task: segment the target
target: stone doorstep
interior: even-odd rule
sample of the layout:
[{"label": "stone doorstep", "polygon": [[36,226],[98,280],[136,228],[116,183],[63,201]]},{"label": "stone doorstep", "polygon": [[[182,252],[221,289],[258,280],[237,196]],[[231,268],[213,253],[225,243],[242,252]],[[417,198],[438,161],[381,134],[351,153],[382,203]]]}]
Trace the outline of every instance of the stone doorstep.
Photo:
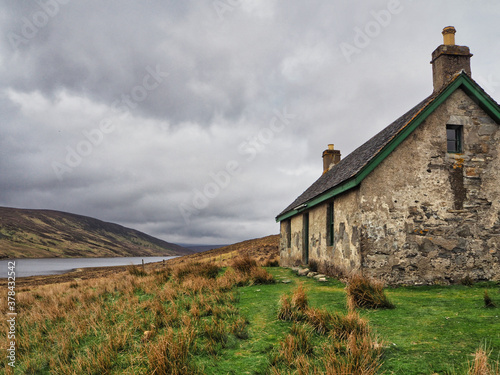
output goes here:
[{"label": "stone doorstep", "polygon": [[323,274],[319,274],[318,272],[313,272],[311,271],[307,268],[295,267],[291,267],[292,271],[296,272],[299,276],[306,276],[310,278],[313,278],[319,282],[324,282],[328,281],[328,280],[327,276]]},{"label": "stone doorstep", "polygon": [[307,268],[303,269],[299,269],[298,274],[300,276],[305,276],[311,271]]}]

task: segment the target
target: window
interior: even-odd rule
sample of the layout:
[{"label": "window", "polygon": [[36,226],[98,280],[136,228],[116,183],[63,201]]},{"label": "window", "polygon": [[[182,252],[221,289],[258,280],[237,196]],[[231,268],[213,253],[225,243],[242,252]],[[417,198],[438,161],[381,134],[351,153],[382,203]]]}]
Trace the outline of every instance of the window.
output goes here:
[{"label": "window", "polygon": [[303,249],[302,260],[303,264],[308,264],[309,262],[309,213],[305,213],[304,215],[303,213]]},{"label": "window", "polygon": [[291,220],[289,219],[284,222],[285,235],[286,243],[286,248],[290,248],[291,246]]},{"label": "window", "polygon": [[462,141],[463,127],[460,125],[446,125],[447,141],[447,153],[462,153]]},{"label": "window", "polygon": [[333,246],[334,244],[334,203],[332,202],[328,204],[327,209],[327,246]]}]

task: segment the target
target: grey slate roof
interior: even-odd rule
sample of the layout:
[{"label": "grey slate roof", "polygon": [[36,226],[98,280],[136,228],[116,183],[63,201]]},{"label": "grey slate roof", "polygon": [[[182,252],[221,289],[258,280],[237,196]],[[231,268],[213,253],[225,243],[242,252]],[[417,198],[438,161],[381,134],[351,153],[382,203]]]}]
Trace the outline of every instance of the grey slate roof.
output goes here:
[{"label": "grey slate roof", "polygon": [[[292,203],[277,216],[277,218],[292,211],[296,208],[327,192],[344,183],[346,183],[355,178],[386,146],[406,128],[419,113],[423,111],[429,106],[456,81],[461,82],[470,82],[472,90],[480,95],[475,97],[479,104],[500,125],[500,105],[489,95],[465,72],[461,71],[456,74],[447,85],[444,85],[439,92],[435,92],[407,112],[358,148],[341,161],[329,171],[323,175],[315,182]],[[482,98],[486,98],[486,103],[484,103]]]},{"label": "grey slate roof", "polygon": [[278,215],[278,217],[294,209],[299,206],[356,176],[370,161],[422,110],[433,101],[437,94],[435,93],[425,99],[358,148],[352,152],[326,173],[324,174],[305,191],[292,203]]}]

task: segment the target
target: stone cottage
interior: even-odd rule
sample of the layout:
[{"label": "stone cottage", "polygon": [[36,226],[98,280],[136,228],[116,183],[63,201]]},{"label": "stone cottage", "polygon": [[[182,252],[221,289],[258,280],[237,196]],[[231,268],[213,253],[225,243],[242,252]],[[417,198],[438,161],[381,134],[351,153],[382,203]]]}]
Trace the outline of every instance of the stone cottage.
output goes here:
[{"label": "stone cottage", "polygon": [[327,263],[347,272],[360,272],[367,276],[383,280],[391,284],[456,283],[469,276],[474,280],[499,280],[500,274],[500,107],[471,77],[470,61],[471,55],[468,47],[455,45],[455,28],[447,27],[443,30],[444,42],[432,53],[433,93],[372,138],[341,160],[339,151],[330,146],[323,154],[324,174],[275,218],[280,224],[280,261],[283,266],[307,264],[312,260]]}]

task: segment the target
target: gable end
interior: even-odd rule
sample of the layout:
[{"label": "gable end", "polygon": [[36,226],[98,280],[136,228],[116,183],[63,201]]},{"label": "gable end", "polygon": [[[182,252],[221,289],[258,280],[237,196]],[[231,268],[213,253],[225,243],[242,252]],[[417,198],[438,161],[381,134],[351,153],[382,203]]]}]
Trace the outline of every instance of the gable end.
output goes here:
[{"label": "gable end", "polygon": [[[342,181],[338,184],[311,198],[302,202],[299,197],[294,203],[296,203],[295,207],[289,207],[275,218],[279,222],[324,202],[340,194],[357,186],[397,147],[430,115],[455,91],[460,88],[474,101],[498,124],[500,124],[500,107],[484,90],[463,71],[456,75],[453,80],[438,93],[428,98],[430,101],[424,100],[422,108],[408,121],[390,138],[386,141],[385,145],[374,154],[355,175]],[[336,173],[336,167],[329,172]]]}]

